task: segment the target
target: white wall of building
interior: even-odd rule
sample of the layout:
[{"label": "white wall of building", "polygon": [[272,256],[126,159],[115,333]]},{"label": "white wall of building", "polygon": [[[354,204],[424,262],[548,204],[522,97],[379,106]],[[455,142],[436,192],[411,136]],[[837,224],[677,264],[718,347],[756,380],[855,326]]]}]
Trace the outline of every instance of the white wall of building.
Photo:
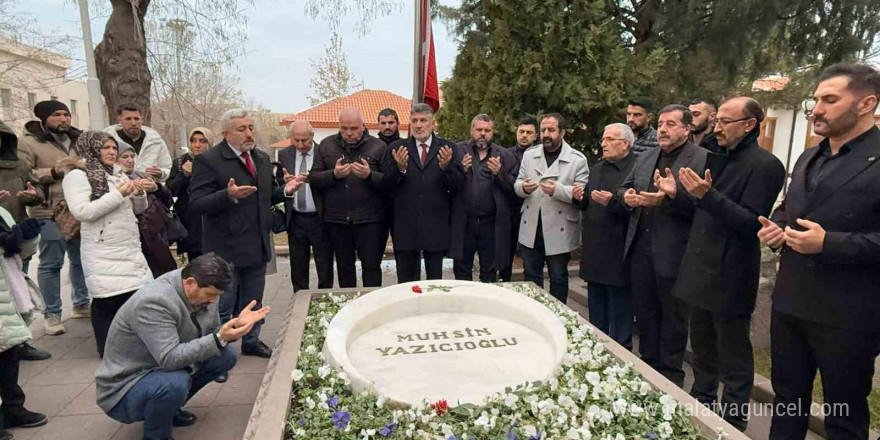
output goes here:
[{"label": "white wall of building", "polygon": [[89,129],[89,100],[85,79],[68,79],[66,73],[71,61],[67,57],[3,40],[0,44],[0,65],[6,69],[0,77],[0,119],[20,134],[26,122],[36,119],[33,114],[33,107],[35,103],[46,100],[55,99],[64,103],[71,109],[72,123],[76,128]]}]

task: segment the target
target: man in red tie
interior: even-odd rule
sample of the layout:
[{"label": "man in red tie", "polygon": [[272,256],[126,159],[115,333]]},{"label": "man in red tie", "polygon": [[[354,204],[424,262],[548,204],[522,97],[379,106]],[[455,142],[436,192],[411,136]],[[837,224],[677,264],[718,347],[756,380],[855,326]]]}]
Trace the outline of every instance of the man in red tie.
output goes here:
[{"label": "man in red tie", "polygon": [[[229,288],[225,290],[220,299],[220,319],[225,322],[231,319],[233,311],[240,310],[254,299],[261,308],[267,264],[271,257],[272,244],[269,234],[271,227],[270,207],[285,200],[285,195],[291,195],[305,182],[302,176],[291,180],[282,188],[277,185],[269,157],[266,153],[256,148],[254,137],[254,121],[246,110],[234,109],[225,113],[222,118],[222,133],[224,141],[194,158],[190,186],[190,208],[202,216],[203,228],[203,249],[205,253],[214,252],[234,265],[234,278]],[[241,354],[269,358],[273,350],[258,339],[262,322],[258,322],[242,340]]]},{"label": "man in red tie", "polygon": [[411,136],[392,143],[388,146],[397,165],[392,184],[396,189],[392,238],[396,258],[398,283],[418,280],[419,268],[423,256],[427,279],[442,279],[442,260],[449,248],[451,239],[451,195],[464,185],[464,173],[456,154],[457,145],[435,135],[433,108],[423,103],[412,105],[410,117]]}]

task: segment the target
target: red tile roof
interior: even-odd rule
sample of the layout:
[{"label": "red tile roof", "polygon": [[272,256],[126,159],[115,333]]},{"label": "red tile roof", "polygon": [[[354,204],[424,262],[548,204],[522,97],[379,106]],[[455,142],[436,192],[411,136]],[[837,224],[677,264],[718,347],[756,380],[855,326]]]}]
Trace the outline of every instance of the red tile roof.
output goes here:
[{"label": "red tile roof", "polygon": [[775,76],[771,76],[756,80],[752,84],[752,91],[762,91],[769,92],[782,90],[786,87],[790,80],[790,77]]},{"label": "red tile roof", "polygon": [[341,111],[346,108],[360,108],[364,114],[367,128],[375,130],[379,128],[376,117],[382,109],[390,107],[397,112],[400,122],[399,129],[404,130],[409,130],[409,112],[412,104],[411,100],[386,91],[365,89],[346,96],[334,99],[281,119],[281,125],[288,126],[295,120],[306,120],[315,128],[338,128],[338,118]]}]

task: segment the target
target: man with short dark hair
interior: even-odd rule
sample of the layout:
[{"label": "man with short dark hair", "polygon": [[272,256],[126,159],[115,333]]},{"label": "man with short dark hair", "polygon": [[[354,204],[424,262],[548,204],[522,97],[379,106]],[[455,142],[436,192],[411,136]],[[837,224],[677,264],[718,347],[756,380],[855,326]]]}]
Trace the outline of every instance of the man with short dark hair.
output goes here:
[{"label": "man with short dark hair", "polygon": [[165,274],[140,289],[117,313],[110,328],[103,359],[96,373],[97,405],[112,418],[122,423],[144,422],[144,440],[166,440],[171,438],[172,426],[188,426],[196,423],[196,416],[180,408],[200,390],[236,364],[236,349],[230,344],[248,333],[252,327],[269,313],[269,306],[255,311],[256,301],[247,304],[237,317],[221,325],[217,304],[220,296],[232,283],[233,273],[229,263],[214,253],[208,253],[193,260],[186,267]]},{"label": "man with short dark hair", "polygon": [[568,293],[568,264],[572,251],[580,246],[580,213],[573,203],[572,191],[574,185],[585,186],[590,175],[586,158],[581,152],[574,149],[564,141],[566,127],[563,115],[551,112],[543,117],[540,124],[542,147],[528,150],[524,155],[514,187],[517,195],[525,199],[523,216],[518,241],[523,262],[525,279],[543,288],[544,284],[543,268],[546,263],[550,277],[550,294],[565,305]]},{"label": "man with short dark hair", "polygon": [[700,98],[691,101],[689,108],[693,116],[691,135],[691,142],[710,151],[716,153],[720,152],[719,145],[714,130],[716,122],[717,106],[713,101]]},{"label": "man with short dark hair", "polygon": [[425,103],[415,103],[410,110],[410,137],[392,143],[389,147],[396,166],[392,184],[396,192],[393,242],[397,267],[397,283],[419,280],[419,266],[424,258],[426,279],[442,279],[442,259],[450,247],[451,233],[451,194],[460,189],[464,181],[464,174],[456,153],[458,146],[434,134],[435,123],[433,109]]},{"label": "man with short dark hair", "polygon": [[668,105],[659,112],[658,135],[659,148],[650,149],[639,155],[632,171],[620,188],[624,192],[622,200],[630,215],[624,250],[624,255],[630,265],[634,308],[639,336],[639,353],[645,362],[679,387],[683,386],[685,375],[682,367],[688,336],[687,305],[672,294],[691,228],[694,212],[693,200],[678,180],[678,170],[687,167],[701,174],[705,169],[708,151],[688,141],[692,117],[688,108],[680,105]]},{"label": "man with short dark hair", "polygon": [[871,65],[839,64],[825,69],[820,76],[813,97],[815,104],[812,113],[815,134],[825,137],[817,147],[805,150],[794,166],[788,192],[770,220],[760,217],[763,228],[757,233],[761,241],[780,251],[781,257],[773,298],[771,333],[772,381],[775,394],[774,408],[798,408],[798,413],[774,411],[769,438],[773,440],[802,439],[806,433],[812,400],[813,383],[817,370],[822,377],[824,405],[834,410],[825,415],[825,429],[830,439],[868,439],[870,418],[867,396],[871,392],[875,361],[880,349],[880,301],[877,294],[880,283],[880,195],[880,130],[875,125],[875,114],[880,96],[880,74]]},{"label": "man with short dark hair", "polygon": [[386,108],[378,112],[377,121],[379,128],[378,138],[387,144],[389,144],[400,139],[399,124],[399,120],[397,112],[391,108]]},{"label": "man with short dark hair", "polygon": [[649,97],[638,97],[629,100],[626,111],[626,123],[630,126],[636,137],[635,143],[632,146],[631,150],[639,153],[654,148],[658,147],[657,130],[651,126],[654,115],[654,103]]},{"label": "man with short dark hair", "polygon": [[34,115],[40,120],[27,122],[25,126],[26,133],[20,140],[18,155],[28,166],[39,184],[43,187],[45,197],[43,204],[27,207],[28,215],[39,220],[42,226],[39,248],[39,265],[37,278],[46,306],[44,313],[44,326],[47,334],[56,335],[64,333],[65,329],[61,321],[62,306],[61,291],[61,270],[64,264],[66,254],[69,259],[69,276],[72,292],[73,310],[70,317],[83,319],[90,318],[90,301],[81,262],[79,237],[64,237],[54,219],[54,208],[66,200],[61,184],[66,170],[79,161],[79,155],[74,147],[81,131],[71,126],[71,117],[68,107],[59,101],[50,100],[37,103],[34,108]]},{"label": "man with short dark hair", "polygon": [[[690,305],[690,337],[693,354],[694,382],[691,393],[698,401],[712,409],[739,430],[745,432],[748,422],[748,413],[754,375],[753,355],[750,339],[750,321],[755,305],[759,280],[761,259],[760,244],[756,234],[761,227],[757,217],[769,215],[787,174],[781,161],[758,145],[763,111],[757,101],[746,96],[726,100],[717,111],[718,121],[714,128],[723,155],[711,155],[705,175],[701,176],[686,166],[679,170],[679,180],[694,201],[696,208],[690,236],[673,293]],[[724,383],[720,406],[718,400],[718,380]]]},{"label": "man with short dark hair", "polygon": [[497,282],[499,268],[507,263],[510,248],[513,244],[510,239],[510,200],[514,196],[513,187],[518,171],[516,162],[512,155],[504,148],[492,143],[494,132],[494,121],[489,115],[479,114],[473,118],[471,125],[471,140],[457,144],[465,177],[464,186],[453,195],[452,225],[452,238],[449,255],[454,259],[453,271],[457,280],[473,280],[474,253],[479,253],[480,273],[479,278],[482,283]]},{"label": "man with short dark hair", "polygon": [[[527,115],[517,120],[516,137],[516,144],[506,149],[512,154],[516,161],[515,168],[518,172],[525,151],[532,147],[536,146],[536,141],[538,137],[538,130],[539,124],[536,118],[532,115]],[[521,220],[521,210],[524,200],[514,194],[510,203],[511,210],[510,247],[510,254],[504,265],[499,272],[499,280],[504,281],[511,281],[512,273],[512,264],[515,256],[518,250],[518,244],[519,228]]]},{"label": "man with short dark hair", "polygon": [[164,183],[169,176],[172,165],[172,160],[168,148],[157,131],[149,127],[143,125],[143,118],[141,110],[132,104],[122,104],[116,108],[116,124],[107,127],[104,131],[112,136],[120,146],[126,145],[131,146],[136,155],[135,166],[135,171],[147,173],[157,181]]},{"label": "man with short dark hair", "polygon": [[319,144],[309,176],[310,188],[319,195],[317,203],[334,250],[340,287],[357,287],[355,263],[358,258],[361,262],[363,287],[373,287],[382,285],[381,262],[387,239],[385,226],[384,189],[386,185],[386,174],[393,172],[393,162],[384,142],[370,135],[366,129],[363,113],[354,107],[341,110],[339,117],[340,132],[326,138]]}]

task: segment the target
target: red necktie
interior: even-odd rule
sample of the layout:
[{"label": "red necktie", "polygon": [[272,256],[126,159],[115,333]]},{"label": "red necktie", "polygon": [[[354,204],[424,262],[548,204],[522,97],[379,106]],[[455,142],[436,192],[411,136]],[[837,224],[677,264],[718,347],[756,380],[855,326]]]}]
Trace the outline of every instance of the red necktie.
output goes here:
[{"label": "red necktie", "polygon": [[427,157],[428,145],[424,143],[423,142],[420,146],[422,150],[420,156],[420,160],[422,165],[424,166],[426,162]]},{"label": "red necktie", "polygon": [[245,164],[248,169],[248,170],[254,179],[255,180],[257,180],[257,176],[255,168],[249,154],[249,152],[245,151],[241,153],[241,157],[244,158]]}]

